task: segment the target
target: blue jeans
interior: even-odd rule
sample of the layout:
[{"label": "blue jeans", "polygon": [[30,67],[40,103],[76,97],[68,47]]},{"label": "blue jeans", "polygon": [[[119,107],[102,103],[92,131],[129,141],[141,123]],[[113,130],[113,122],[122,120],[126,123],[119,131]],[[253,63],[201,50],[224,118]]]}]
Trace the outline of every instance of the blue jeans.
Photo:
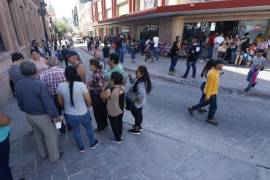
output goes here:
[{"label": "blue jeans", "polygon": [[178,60],[178,57],[176,56],[171,56],[171,64],[169,70],[169,72],[175,72],[175,68],[177,64]]},{"label": "blue jeans", "polygon": [[91,145],[95,144],[96,142],[96,140],[94,134],[93,128],[91,122],[92,120],[89,111],[84,115],[71,115],[65,114],[65,118],[72,127],[73,135],[77,144],[78,147],[83,149],[84,148],[84,144],[82,140],[82,138],[80,132],[80,124],[85,128],[87,135],[89,139]]},{"label": "blue jeans", "polygon": [[184,75],[186,78],[188,76],[191,66],[193,70],[192,76],[195,77],[196,75],[196,61],[187,61],[187,65],[186,63],[187,66],[186,71]]},{"label": "blue jeans", "polygon": [[154,52],[153,50],[154,54],[153,52],[155,59],[156,57],[156,61],[160,60],[159,59],[158,51],[158,47],[154,47]]},{"label": "blue jeans", "polygon": [[121,63],[124,63],[124,56],[125,48],[121,48],[119,51],[119,58]]},{"label": "blue jeans", "polygon": [[203,101],[196,105],[192,107],[191,108],[192,111],[194,111],[204,107],[210,104],[208,115],[208,120],[209,120],[213,119],[217,109],[217,99],[216,95],[211,96],[209,100],[207,101],[204,100],[205,99],[205,94],[204,94],[202,99],[203,99]]},{"label": "blue jeans", "polygon": [[207,58],[212,58],[213,48],[214,47],[210,46],[208,48],[208,53]]}]

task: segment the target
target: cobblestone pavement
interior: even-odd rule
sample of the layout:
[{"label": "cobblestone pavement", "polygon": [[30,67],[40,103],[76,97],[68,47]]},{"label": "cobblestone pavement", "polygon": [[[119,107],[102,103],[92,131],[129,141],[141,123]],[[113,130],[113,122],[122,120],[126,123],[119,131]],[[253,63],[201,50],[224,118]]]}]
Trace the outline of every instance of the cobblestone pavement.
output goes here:
[{"label": "cobblestone pavement", "polygon": [[[11,141],[11,165],[15,180],[21,177],[31,180],[90,180],[94,179],[99,180],[270,180],[270,174],[270,140],[269,123],[270,115],[267,110],[269,103],[264,99],[241,96],[233,94],[221,93],[218,98],[218,111],[216,117],[220,124],[217,128],[205,123],[205,115],[195,113],[194,118],[190,117],[186,110],[187,106],[198,101],[200,94],[199,88],[186,84],[170,83],[160,80],[153,80],[154,90],[148,98],[148,103],[144,111],[143,133],[139,136],[133,136],[126,133],[133,120],[129,112],[125,113],[124,122],[124,142],[120,145],[112,144],[109,139],[112,135],[110,129],[97,134],[100,144],[95,151],[88,148],[85,153],[80,153],[75,145],[72,134],[59,135],[59,147],[64,153],[63,159],[55,163],[50,163],[41,159],[38,155],[33,136],[27,132],[27,125],[24,114],[19,111],[14,99],[10,100],[8,104],[0,109],[13,118]],[[88,54],[78,49],[85,62],[90,58]],[[85,142],[87,138],[82,130]]]},{"label": "cobblestone pavement", "polygon": [[[250,96],[270,97],[270,63],[267,61],[267,65],[264,71],[261,71],[258,78],[258,83],[255,88],[248,93],[244,93],[243,89],[244,90],[247,86],[246,75],[249,69],[245,67],[236,67],[229,65],[224,66],[224,70],[225,74],[221,76],[220,83],[221,88],[226,91],[233,92],[238,94],[242,94]],[[186,67],[186,59],[180,59],[176,67],[176,72],[175,76],[169,76],[168,71],[170,63],[170,58],[166,57],[160,57],[158,62],[148,63],[150,62],[144,62],[144,56],[142,56],[138,53],[136,56],[136,64],[131,64],[127,59],[124,64],[125,68],[129,70],[135,70],[138,65],[146,65],[149,70],[151,75],[156,77],[183,83],[192,83],[197,86],[201,82],[201,78],[199,76],[205,63],[198,60],[197,67],[197,76],[195,79],[191,78],[191,70],[188,79],[183,79],[182,77],[185,71]],[[85,47],[81,47],[82,49],[87,51]],[[128,58],[127,54],[125,58]]]}]

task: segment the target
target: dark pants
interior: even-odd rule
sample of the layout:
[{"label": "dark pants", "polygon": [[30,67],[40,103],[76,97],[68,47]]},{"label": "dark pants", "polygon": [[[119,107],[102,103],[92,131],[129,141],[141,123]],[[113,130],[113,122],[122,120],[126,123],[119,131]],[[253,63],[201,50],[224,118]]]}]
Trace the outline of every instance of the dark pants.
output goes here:
[{"label": "dark pants", "polygon": [[93,110],[97,125],[97,127],[100,131],[101,130],[105,129],[108,125],[107,118],[107,110],[105,102],[103,106],[93,106]]},{"label": "dark pants", "polygon": [[0,179],[3,180],[11,180],[13,179],[11,173],[11,171],[9,165],[9,160],[10,146],[9,135],[4,141],[0,142]]},{"label": "dark pants", "polygon": [[187,61],[187,65],[186,63],[187,66],[186,71],[184,75],[186,77],[188,76],[191,66],[193,71],[192,73],[192,77],[195,77],[196,75],[196,60],[195,62],[193,61]]},{"label": "dark pants", "polygon": [[176,56],[171,56],[171,64],[169,70],[169,72],[175,72],[175,68],[177,64],[178,60],[178,57]]},{"label": "dark pants", "polygon": [[114,117],[110,116],[108,116],[109,118],[110,124],[116,141],[121,141],[122,131],[123,122],[122,124],[123,114],[121,114],[119,115]]},{"label": "dark pants", "polygon": [[66,57],[64,60],[66,67],[68,67],[68,59]]},{"label": "dark pants", "polygon": [[131,109],[131,112],[135,120],[135,127],[137,127],[141,128],[141,126],[143,119],[142,110],[142,106],[141,108],[137,108],[135,107]]},{"label": "dark pants", "polygon": [[11,88],[14,98],[16,96],[15,89],[15,85],[11,80],[9,81],[10,87]]},{"label": "dark pants", "polygon": [[[53,96],[54,103],[58,111],[59,115],[62,115],[62,111],[63,109],[61,105],[59,104],[58,99],[56,94],[54,95]],[[67,127],[64,123],[63,121],[61,127],[59,130],[59,132],[64,133],[66,132],[66,128],[68,128],[68,130],[71,130],[71,127],[68,123],[67,121],[66,124],[67,122]]]},{"label": "dark pants", "polygon": [[[210,104],[208,115],[208,119],[210,120],[213,119],[217,109],[217,99],[216,95],[213,95],[213,97],[212,95],[208,101],[203,101],[196,105],[192,107],[191,108],[192,111],[194,111],[204,107]],[[205,95],[204,93],[203,99],[205,99]]]}]

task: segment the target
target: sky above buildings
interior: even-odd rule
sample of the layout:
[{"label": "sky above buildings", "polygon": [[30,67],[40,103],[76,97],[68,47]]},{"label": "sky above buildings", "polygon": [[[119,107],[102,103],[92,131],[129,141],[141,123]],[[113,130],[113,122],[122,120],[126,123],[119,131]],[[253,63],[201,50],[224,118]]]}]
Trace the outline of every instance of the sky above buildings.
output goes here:
[{"label": "sky above buildings", "polygon": [[68,18],[72,17],[72,10],[74,7],[76,3],[76,0],[46,0],[47,3],[51,3],[54,8],[55,9],[57,18],[65,17]]}]

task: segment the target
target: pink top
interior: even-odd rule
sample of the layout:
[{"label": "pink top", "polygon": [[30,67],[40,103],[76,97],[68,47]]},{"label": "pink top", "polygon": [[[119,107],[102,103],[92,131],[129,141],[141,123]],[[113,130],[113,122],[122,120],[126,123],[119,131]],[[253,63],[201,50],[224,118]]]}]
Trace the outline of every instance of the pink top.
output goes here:
[{"label": "pink top", "polygon": [[40,60],[35,61],[37,60],[32,60],[32,62],[36,65],[37,69],[37,73],[38,77],[45,71],[50,67],[45,63],[45,59],[41,57],[40,56]]}]

